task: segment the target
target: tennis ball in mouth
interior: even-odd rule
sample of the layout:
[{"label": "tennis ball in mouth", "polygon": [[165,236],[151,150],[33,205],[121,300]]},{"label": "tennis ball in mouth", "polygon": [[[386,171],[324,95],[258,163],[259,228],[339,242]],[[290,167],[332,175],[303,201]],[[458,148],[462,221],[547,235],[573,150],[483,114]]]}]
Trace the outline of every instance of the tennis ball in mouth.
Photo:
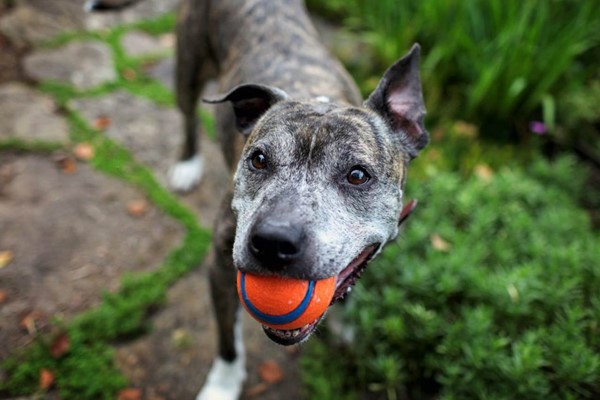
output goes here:
[{"label": "tennis ball in mouth", "polygon": [[262,324],[275,329],[290,330],[300,328],[315,321],[324,314],[333,297],[335,290],[336,276],[316,281],[293,279],[269,275],[256,275],[238,271],[237,280],[238,295],[244,307],[252,317]]}]

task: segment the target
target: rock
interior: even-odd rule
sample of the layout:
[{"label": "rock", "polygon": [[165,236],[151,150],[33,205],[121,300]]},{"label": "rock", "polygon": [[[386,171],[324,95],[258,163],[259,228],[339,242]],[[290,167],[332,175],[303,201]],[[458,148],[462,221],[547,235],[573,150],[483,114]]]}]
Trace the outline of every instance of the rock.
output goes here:
[{"label": "rock", "polygon": [[164,14],[175,10],[181,0],[145,0],[134,4],[122,10],[116,11],[97,13],[87,13],[84,24],[86,29],[91,30],[103,29],[117,25],[134,23],[140,21],[159,17]]},{"label": "rock", "polygon": [[0,20],[0,32],[6,35],[16,44],[31,44],[36,45],[44,42],[56,35],[65,32],[85,29],[90,30],[106,29],[121,24],[128,24],[158,17],[175,9],[180,0],[145,0],[119,11],[96,13],[89,13],[84,10],[84,0],[19,0],[14,9]]},{"label": "rock", "polygon": [[110,121],[104,132],[109,137],[126,147],[137,159],[150,167],[161,182],[166,184],[168,170],[177,158],[179,145],[182,139],[181,131],[182,127],[181,116],[173,109],[159,106],[148,100],[133,95],[123,90],[119,90],[100,97],[86,98],[74,100],[69,106],[80,113],[93,126],[95,121],[100,118],[107,117]]},{"label": "rock", "polygon": [[88,41],[84,42],[72,42],[60,48],[39,50],[26,57],[23,64],[26,74],[37,80],[53,80],[72,85],[79,89],[89,89],[104,83],[111,82],[117,78],[111,49],[106,44],[96,41]]},{"label": "rock", "polygon": [[98,304],[104,291],[115,291],[120,285],[123,273],[149,271],[159,266],[166,255],[179,244],[185,232],[182,227],[151,204],[142,218],[132,218],[127,214],[126,205],[133,200],[145,197],[142,192],[122,181],[105,176],[84,163],[78,163],[75,172],[67,175],[57,166],[53,156],[27,155],[2,152],[0,156],[0,167],[14,169],[14,178],[0,189],[0,225],[2,229],[2,248],[10,249],[14,255],[10,266],[0,269],[0,287],[7,292],[7,298],[0,308],[0,359],[4,359],[10,352],[30,342],[31,338],[18,325],[22,317],[33,310],[44,317],[60,316],[67,319],[75,314]]},{"label": "rock", "polygon": [[157,80],[166,87],[173,91],[175,86],[174,81],[175,60],[172,56],[161,60],[147,68],[146,73],[151,77]]},{"label": "rock", "polygon": [[32,89],[20,83],[8,83],[0,86],[0,140],[13,138],[23,140],[27,142],[42,141],[64,143],[68,142],[68,125],[65,118],[56,113],[57,106],[53,99]]},{"label": "rock", "polygon": [[83,27],[82,23],[84,14],[80,4],[72,1],[61,0],[53,1],[28,0],[19,2],[14,9],[0,20],[0,32],[8,37],[15,45],[22,46],[28,44],[38,45],[61,33],[77,30]]},{"label": "rock", "polygon": [[133,30],[124,34],[121,40],[121,44],[126,54],[131,57],[140,57],[164,53],[169,50],[169,44],[165,41],[161,40],[161,38],[152,36],[142,31]]}]

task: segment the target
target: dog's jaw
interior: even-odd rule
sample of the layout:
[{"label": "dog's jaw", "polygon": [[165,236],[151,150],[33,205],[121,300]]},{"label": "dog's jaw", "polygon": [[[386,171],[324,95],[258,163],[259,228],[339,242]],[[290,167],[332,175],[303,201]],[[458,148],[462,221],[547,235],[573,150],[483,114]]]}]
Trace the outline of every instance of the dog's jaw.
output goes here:
[{"label": "dog's jaw", "polygon": [[[345,296],[360,277],[369,262],[381,246],[377,243],[366,248],[345,268],[337,276],[336,288],[330,306]],[[303,342],[309,338],[325,315],[324,314],[314,321],[298,329],[286,330],[276,329],[262,325],[265,333],[270,339],[279,344],[285,346],[289,346]]]}]

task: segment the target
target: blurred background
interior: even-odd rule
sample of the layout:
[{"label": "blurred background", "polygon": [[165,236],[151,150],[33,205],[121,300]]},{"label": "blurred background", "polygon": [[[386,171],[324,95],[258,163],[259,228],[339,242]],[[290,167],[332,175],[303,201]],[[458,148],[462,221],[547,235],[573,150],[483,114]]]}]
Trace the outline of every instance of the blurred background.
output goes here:
[{"label": "blurred background", "polygon": [[600,6],[590,1],[422,1],[308,0],[314,13],[340,24],[350,45],[335,47],[367,95],[372,90],[381,71],[415,42],[423,45],[422,78],[428,113],[426,122],[433,142],[411,166],[406,195],[419,199],[419,207],[398,241],[370,269],[351,296],[348,318],[355,327],[353,345],[343,346],[334,357],[330,347],[314,340],[309,347],[316,356],[303,358],[306,376],[314,398],[346,398],[417,399],[538,399],[597,398],[600,394],[600,248],[599,226],[600,152]]},{"label": "blurred background", "polygon": [[[371,399],[600,399],[600,34],[600,7],[597,1],[557,0],[486,1],[306,0],[322,39],[350,70],[365,97],[373,90],[383,72],[416,42],[422,44],[422,79],[431,144],[411,164],[405,196],[420,201],[397,241],[372,263],[337,316],[348,330],[342,338],[323,324],[318,335],[290,353],[250,337],[249,349],[252,373],[244,398]],[[1,0],[0,5],[0,163],[0,366],[0,398],[163,399],[193,398],[213,354],[213,326],[198,316],[210,313],[203,273],[196,268],[208,249],[210,223],[226,180],[216,161],[197,195],[175,197],[164,188],[165,163],[178,146],[162,132],[179,129],[172,90],[174,9],[178,1],[143,1],[126,11],[96,15],[84,14],[81,1]],[[82,266],[70,255],[79,253],[86,263],[115,264],[112,274],[89,267],[78,281],[64,284],[42,299],[34,294],[50,286],[26,255],[40,252],[50,234],[36,241],[31,233],[13,234],[19,224],[37,226],[38,220],[27,220],[42,199],[62,188],[65,179],[92,193],[82,200],[74,187],[71,202],[85,202],[115,218],[114,224],[93,224],[89,230],[105,229],[105,237],[90,239],[87,249],[76,239],[90,231],[77,232],[52,247],[70,254],[59,262],[43,253],[45,274],[59,274],[60,265]],[[24,203],[15,191],[26,158],[36,158],[37,171],[49,165],[58,170],[56,182],[37,194],[29,211],[17,215],[16,207]],[[32,126],[12,118],[36,102],[42,95],[42,108],[63,121],[47,120]],[[95,193],[89,186],[88,168],[119,180],[127,188],[114,187],[110,193]],[[136,254],[140,242],[127,242],[119,236],[131,220],[129,238],[162,227],[143,243],[145,255]],[[27,129],[49,132],[57,123],[65,138],[28,136]],[[211,109],[200,110],[208,136],[213,133]],[[86,260],[101,243],[114,251]],[[85,223],[89,210],[78,220],[72,206],[69,225]],[[201,307],[187,299],[191,290],[204,299]],[[57,293],[68,293],[72,284],[74,295],[63,299]],[[95,43],[91,48],[71,48],[83,43]],[[9,109],[19,95],[21,107]],[[100,72],[107,54],[108,72]],[[218,153],[207,139],[207,152]],[[249,331],[263,335],[249,322]],[[89,70],[83,64],[93,54]],[[28,108],[30,118],[42,118]],[[38,185],[33,171],[30,186]]]}]

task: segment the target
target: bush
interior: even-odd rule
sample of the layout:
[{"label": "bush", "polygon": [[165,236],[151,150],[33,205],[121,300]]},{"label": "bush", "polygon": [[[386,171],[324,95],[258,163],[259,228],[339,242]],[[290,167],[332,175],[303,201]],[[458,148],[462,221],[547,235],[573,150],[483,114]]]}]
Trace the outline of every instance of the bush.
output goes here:
[{"label": "bush", "polygon": [[462,178],[453,173],[439,173],[425,184],[414,184],[408,188],[409,196],[420,199],[420,205],[396,245],[390,246],[367,270],[350,297],[347,317],[356,330],[353,346],[332,348],[333,344],[313,340],[303,364],[305,381],[311,392],[323,398],[350,398],[374,391],[387,398],[496,399],[600,399],[600,236],[591,230],[588,215],[577,206],[577,196],[583,190],[585,175],[571,159],[563,158],[553,164],[538,159],[526,169],[507,165],[491,176]]}]

